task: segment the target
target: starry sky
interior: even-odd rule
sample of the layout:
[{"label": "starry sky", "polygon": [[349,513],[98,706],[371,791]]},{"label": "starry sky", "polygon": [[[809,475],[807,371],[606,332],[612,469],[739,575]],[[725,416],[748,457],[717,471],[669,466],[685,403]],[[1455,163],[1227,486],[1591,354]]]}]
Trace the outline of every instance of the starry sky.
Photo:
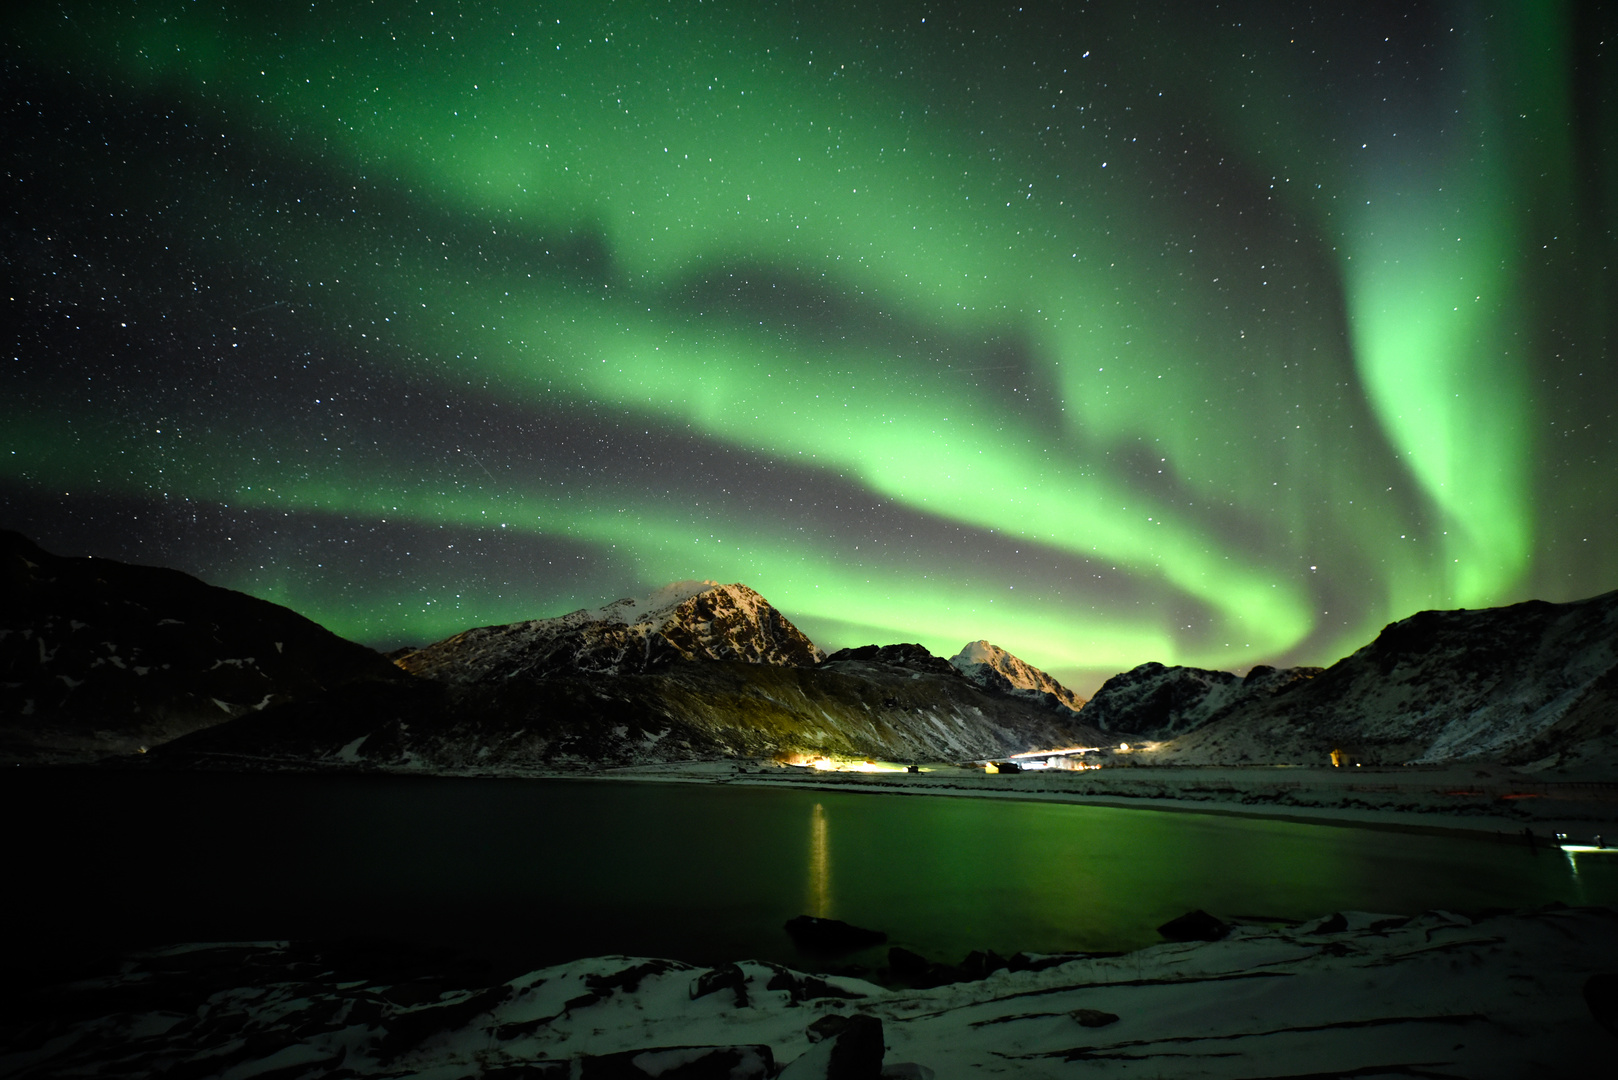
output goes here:
[{"label": "starry sky", "polygon": [[1618,210],[1618,19],[1604,3],[1168,3],[320,2],[301,5],[153,1],[22,4],[3,19],[5,361],[0,393],[0,520],[54,551],[167,565],[290,606],[342,634],[382,648],[426,643],[468,627],[558,614],[690,578],[745,582],[825,648],[915,640],[944,655],[985,637],[1088,693],[1106,676],[1148,660],[1244,670],[1253,663],[1330,663],[1414,610],[1578,598],[1618,587],[1614,223]]}]

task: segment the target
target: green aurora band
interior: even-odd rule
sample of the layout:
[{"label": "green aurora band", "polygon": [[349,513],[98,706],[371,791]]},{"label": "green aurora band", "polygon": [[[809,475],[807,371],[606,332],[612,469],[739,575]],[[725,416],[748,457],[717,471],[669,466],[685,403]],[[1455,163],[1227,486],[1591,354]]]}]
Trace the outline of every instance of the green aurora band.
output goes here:
[{"label": "green aurora band", "polygon": [[[1561,405],[1537,399],[1534,338],[1556,283],[1530,265],[1531,250],[1579,225],[1568,115],[1572,18],[1554,3],[1436,8],[1419,43],[1425,77],[1381,83],[1400,46],[1366,39],[1331,56],[1333,27],[1256,16],[1241,27],[1170,9],[1140,23],[1121,5],[1063,21],[1056,11],[945,16],[905,4],[799,18],[797,6],[321,4],[304,11],[175,3],[54,8],[12,18],[8,40],[35,73],[218,114],[270,153],[319,161],[356,194],[303,201],[224,168],[160,211],[220,264],[257,267],[265,296],[287,297],[332,340],[447,390],[473,384],[506,401],[613,415],[845,481],[916,520],[1014,540],[1017,553],[1062,568],[1031,580],[882,543],[850,555],[855,526],[817,530],[715,491],[700,505],[629,480],[574,481],[512,466],[471,484],[398,433],[386,446],[261,455],[190,423],[164,440],[117,420],[113,403],[7,405],[6,478],[29,490],[125,492],[210,505],[559,536],[614,553],[643,587],[686,576],[747,581],[827,646],[913,638],[946,655],[982,636],[1078,682],[1150,659],[1224,667],[1276,661],[1327,662],[1418,607],[1477,606],[1614,583],[1611,555],[1563,583],[1535,564],[1547,527],[1535,434]],[[231,581],[365,641],[416,640],[608,600],[557,584],[550,596],[475,589],[433,606],[296,585],[268,570]],[[393,219],[399,202],[554,259],[524,263]],[[267,446],[308,443],[296,417],[258,416]],[[1096,567],[1131,581],[1128,604],[1086,589]],[[833,298],[852,326],[800,311],[803,297]],[[1585,518],[1612,487],[1581,469]],[[605,259],[568,262],[566,237],[599,244]],[[1593,286],[1569,300],[1577,323],[1605,302]],[[107,161],[106,169],[135,178],[154,165]],[[711,302],[741,276],[740,301]]]}]

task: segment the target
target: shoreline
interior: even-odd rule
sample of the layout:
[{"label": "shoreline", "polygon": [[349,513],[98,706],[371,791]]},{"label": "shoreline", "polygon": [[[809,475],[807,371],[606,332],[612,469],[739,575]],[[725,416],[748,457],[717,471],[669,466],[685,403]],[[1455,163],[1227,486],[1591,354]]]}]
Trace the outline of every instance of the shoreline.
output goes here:
[{"label": "shoreline", "polygon": [[[1474,798],[1449,806],[1433,805],[1432,790],[1453,778],[1451,769],[1404,776],[1405,783],[1371,785],[1388,790],[1363,791],[1360,784],[1318,785],[1318,769],[1301,782],[1291,778],[1306,770],[1287,770],[1286,779],[1276,781],[1274,770],[1230,768],[1188,774],[1174,767],[1115,770],[1120,776],[1097,777],[1099,770],[1076,773],[1052,770],[995,776],[939,765],[931,773],[803,771],[753,762],[714,761],[627,766],[584,773],[559,774],[564,778],[793,788],[848,793],[1003,799],[1222,816],[1480,838],[1492,834],[1507,842],[1523,842],[1525,828],[1550,848],[1558,832],[1581,844],[1600,834],[1609,843],[1618,842],[1618,795],[1594,784],[1593,796],[1575,800],[1538,795],[1501,800],[1499,806]],[[1555,786],[1529,780],[1511,787]],[[1117,789],[1096,791],[1098,785]]]},{"label": "shoreline", "polygon": [[1571,778],[1522,773],[1508,767],[1476,764],[1346,770],[1306,766],[1131,766],[1084,770],[1045,769],[993,776],[973,767],[943,763],[924,764],[918,774],[890,764],[878,771],[820,770],[759,759],[724,758],[602,766],[579,762],[540,768],[444,768],[412,763],[365,765],[339,760],[295,761],[208,755],[186,761],[107,759],[97,763],[36,764],[36,769],[229,772],[502,780],[576,780],[780,787],[850,793],[1017,800],[1274,820],[1294,823],[1479,837],[1493,834],[1505,842],[1525,842],[1528,830],[1549,848],[1561,833],[1569,844],[1618,846],[1618,782],[1590,777]]}]

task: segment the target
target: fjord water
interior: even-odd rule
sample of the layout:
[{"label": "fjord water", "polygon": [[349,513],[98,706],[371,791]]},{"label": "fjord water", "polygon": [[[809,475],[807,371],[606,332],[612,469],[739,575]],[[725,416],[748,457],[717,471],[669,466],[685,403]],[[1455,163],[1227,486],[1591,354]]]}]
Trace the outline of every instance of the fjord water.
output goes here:
[{"label": "fjord water", "polygon": [[[623,953],[709,962],[754,957],[815,969],[829,961],[799,953],[781,927],[792,915],[816,914],[886,931],[892,942],[950,962],[977,948],[1014,951],[1124,950],[1160,941],[1154,927],[1195,907],[1221,915],[1303,919],[1343,909],[1398,913],[1618,902],[1618,856],[1586,858],[1576,867],[1556,849],[1530,850],[1516,837],[1437,835],[1210,815],[935,796],[867,795],[783,788],[564,780],[470,780],[392,777],[16,771],[3,786],[13,840],[9,857],[15,921],[41,950],[209,940],[380,938],[462,950],[516,971],[589,954]],[[878,951],[851,958],[875,966]]]}]

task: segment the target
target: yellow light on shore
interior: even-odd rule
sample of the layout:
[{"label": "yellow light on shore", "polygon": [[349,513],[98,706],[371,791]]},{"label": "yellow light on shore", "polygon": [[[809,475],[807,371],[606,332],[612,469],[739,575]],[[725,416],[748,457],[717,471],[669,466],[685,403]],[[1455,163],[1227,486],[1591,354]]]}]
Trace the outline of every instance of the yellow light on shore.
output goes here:
[{"label": "yellow light on shore", "polygon": [[821,756],[801,762],[811,768],[821,771],[875,773],[898,772],[906,772],[908,767],[901,764],[875,761],[867,759],[839,758],[828,756]]}]

